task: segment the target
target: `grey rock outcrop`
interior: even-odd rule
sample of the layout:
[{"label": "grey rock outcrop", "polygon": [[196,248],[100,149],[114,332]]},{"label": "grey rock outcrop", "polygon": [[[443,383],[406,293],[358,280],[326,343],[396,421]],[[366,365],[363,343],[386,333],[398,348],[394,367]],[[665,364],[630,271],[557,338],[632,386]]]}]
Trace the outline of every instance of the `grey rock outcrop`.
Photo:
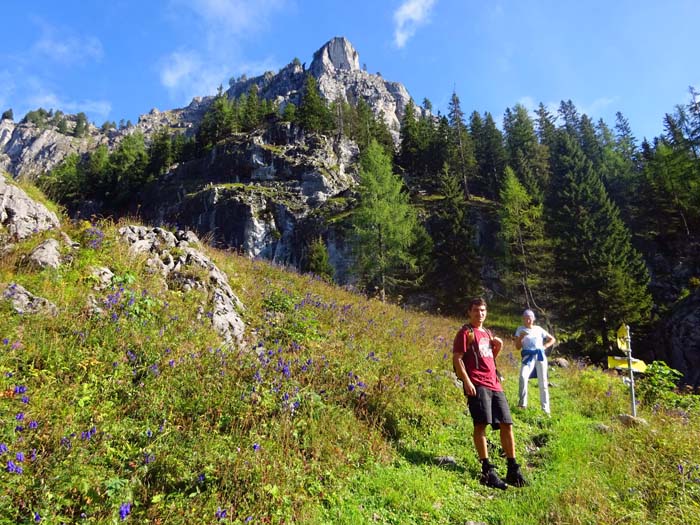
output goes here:
[{"label": "grey rock outcrop", "polygon": [[694,293],[689,296],[676,306],[663,331],[670,347],[669,351],[670,357],[669,366],[680,371],[684,374],[684,382],[695,387],[700,387],[700,289],[696,289]]},{"label": "grey rock outcrop", "polygon": [[34,179],[55,167],[69,155],[73,153],[82,154],[92,150],[100,144],[109,142],[108,137],[100,133],[93,127],[89,136],[78,138],[58,132],[54,127],[42,128],[30,123],[21,123],[17,124],[7,118],[0,122],[0,171],[6,171],[16,178],[20,177]]},{"label": "grey rock outcrop", "polygon": [[[179,231],[174,234],[161,228],[150,228],[130,225],[118,229],[122,239],[130,245],[130,251],[135,254],[143,253],[150,255],[147,264],[164,276],[168,285],[186,291],[194,289],[203,289],[208,292],[210,315],[213,327],[226,343],[236,342],[242,344],[245,325],[239,314],[245,308],[229,286],[228,277],[207,256],[193,247],[199,243],[195,234],[188,231]],[[190,268],[198,268],[207,271],[207,282],[189,272]]]},{"label": "grey rock outcrop", "polygon": [[5,228],[10,237],[22,239],[39,232],[59,227],[59,220],[55,213],[47,209],[44,205],[33,200],[20,188],[8,182],[4,175],[0,174],[0,226]]},{"label": "grey rock outcrop", "polygon": [[[356,160],[359,154],[358,146],[353,141],[305,134],[289,123],[281,122],[267,130],[239,136],[214,148],[208,157],[187,163],[165,177],[144,196],[144,202],[158,202],[157,206],[141,207],[142,216],[152,222],[163,224],[183,224],[211,237],[213,242],[223,246],[234,247],[251,256],[267,258],[281,263],[294,264],[299,262],[307,223],[323,209],[332,210],[336,198],[356,185]],[[342,248],[339,236],[333,233],[335,258],[341,258]]]},{"label": "grey rock outcrop", "polygon": [[34,249],[30,254],[28,259],[30,264],[42,268],[58,268],[61,264],[60,242],[54,239],[47,239]]},{"label": "grey rock outcrop", "polygon": [[58,314],[58,310],[56,306],[46,299],[33,294],[17,283],[10,283],[3,292],[2,298],[11,303],[14,310],[19,314],[39,314],[43,313],[54,316]]}]

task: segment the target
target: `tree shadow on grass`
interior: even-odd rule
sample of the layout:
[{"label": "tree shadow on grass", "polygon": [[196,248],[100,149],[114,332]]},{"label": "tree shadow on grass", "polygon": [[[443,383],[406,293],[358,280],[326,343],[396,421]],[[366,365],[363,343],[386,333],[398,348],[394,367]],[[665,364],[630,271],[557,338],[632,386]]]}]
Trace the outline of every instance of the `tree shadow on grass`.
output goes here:
[{"label": "tree shadow on grass", "polygon": [[454,457],[450,456],[435,456],[428,454],[423,451],[401,447],[398,452],[410,463],[414,465],[429,465],[436,466],[448,471],[461,473],[463,474],[467,472],[467,469],[463,466],[459,465]]}]

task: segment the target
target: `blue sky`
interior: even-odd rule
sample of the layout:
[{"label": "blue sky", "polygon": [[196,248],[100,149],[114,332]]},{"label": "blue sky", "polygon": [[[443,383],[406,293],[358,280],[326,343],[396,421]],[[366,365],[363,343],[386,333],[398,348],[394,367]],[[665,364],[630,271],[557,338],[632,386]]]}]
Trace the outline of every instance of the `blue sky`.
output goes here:
[{"label": "blue sky", "polygon": [[698,66],[700,3],[694,0],[612,0],[560,1],[502,0],[162,0],[37,0],[33,1],[7,0],[3,4],[3,43],[0,49],[0,110],[12,108],[17,121],[29,110],[44,107],[74,113],[82,110],[98,125],[107,120],[133,120],[154,107],[163,110],[187,105],[193,96],[213,94],[219,84],[227,85],[229,77],[280,69],[296,57],[309,64],[314,51],[334,36],[345,36],[353,43],[369,72],[380,72],[385,79],[402,82],[419,104],[426,97],[443,113],[454,88],[466,113],[490,111],[499,121],[505,109],[519,102],[532,109],[541,101],[555,109],[562,99],[571,99],[582,113],[613,125],[616,111],[621,111],[628,119],[637,138],[658,136],[663,130],[662,116],[689,101],[688,86],[700,87],[700,70]]}]

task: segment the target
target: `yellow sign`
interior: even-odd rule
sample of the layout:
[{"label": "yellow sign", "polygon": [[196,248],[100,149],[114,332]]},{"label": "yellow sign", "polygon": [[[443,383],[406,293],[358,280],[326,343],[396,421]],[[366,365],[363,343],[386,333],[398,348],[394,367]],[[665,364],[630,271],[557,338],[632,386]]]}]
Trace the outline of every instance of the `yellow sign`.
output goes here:
[{"label": "yellow sign", "polygon": [[619,349],[623,351],[630,352],[630,335],[629,328],[626,324],[622,324],[617,332],[617,344]]},{"label": "yellow sign", "polygon": [[[628,361],[628,357],[616,356],[608,356],[608,368],[611,369],[625,370],[629,370]],[[639,359],[631,358],[631,366],[633,371],[643,373],[646,371],[647,366],[645,362]]]}]

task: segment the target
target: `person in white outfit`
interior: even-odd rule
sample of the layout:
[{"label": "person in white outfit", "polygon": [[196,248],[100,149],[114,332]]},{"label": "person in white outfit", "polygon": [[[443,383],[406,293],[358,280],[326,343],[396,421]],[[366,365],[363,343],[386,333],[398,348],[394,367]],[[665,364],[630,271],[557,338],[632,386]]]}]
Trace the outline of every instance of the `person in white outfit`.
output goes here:
[{"label": "person in white outfit", "polygon": [[526,408],[528,403],[528,381],[533,370],[536,368],[539,388],[541,408],[548,416],[550,412],[550,407],[548,386],[546,349],[556,344],[556,339],[544,329],[534,324],[535,315],[532,310],[528,309],[523,312],[523,326],[519,326],[515,333],[515,344],[517,349],[521,350],[522,361],[519,382],[519,408]]}]

